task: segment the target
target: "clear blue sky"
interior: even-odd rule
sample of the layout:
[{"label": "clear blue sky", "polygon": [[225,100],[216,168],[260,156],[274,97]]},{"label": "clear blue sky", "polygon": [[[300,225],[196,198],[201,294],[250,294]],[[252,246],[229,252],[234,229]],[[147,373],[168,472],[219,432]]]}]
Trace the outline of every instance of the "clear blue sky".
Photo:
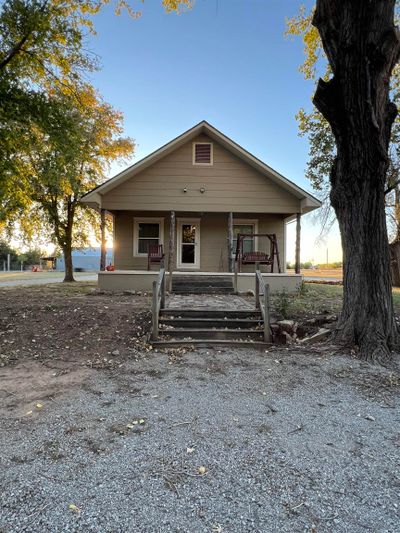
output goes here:
[{"label": "clear blue sky", "polygon": [[[310,108],[313,85],[303,79],[297,68],[303,59],[301,42],[284,37],[285,18],[297,14],[301,3],[309,7],[315,2],[308,0],[197,0],[193,9],[180,15],[164,13],[160,0],[147,0],[136,4],[143,14],[135,21],[125,13],[116,18],[111,7],[106,8],[94,21],[98,35],[88,41],[88,48],[100,56],[101,71],[94,74],[91,79],[105,99],[125,114],[125,134],[134,138],[137,144],[135,161],[143,157],[200,121],[205,119],[268,164],[310,192],[311,188],[304,176],[308,150],[307,141],[298,137],[295,115],[300,107]],[[302,244],[302,260],[314,259],[320,262],[326,258],[326,245],[318,247],[314,245],[319,230],[309,216],[305,217]],[[333,231],[328,243],[331,260],[340,259],[337,231]],[[294,247],[291,241],[288,251],[288,259],[293,259]],[[289,238],[293,242],[293,229],[289,229]]]}]

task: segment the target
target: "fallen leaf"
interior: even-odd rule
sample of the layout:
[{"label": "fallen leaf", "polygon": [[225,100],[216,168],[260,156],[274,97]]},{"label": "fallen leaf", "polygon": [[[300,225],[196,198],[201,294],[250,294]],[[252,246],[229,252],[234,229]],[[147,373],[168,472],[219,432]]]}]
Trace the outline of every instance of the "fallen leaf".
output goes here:
[{"label": "fallen leaf", "polygon": [[201,475],[204,475],[206,472],[206,468],[204,466],[200,466],[198,469],[198,473]]},{"label": "fallen leaf", "polygon": [[196,448],[188,447],[187,449],[187,453],[190,454],[194,453],[195,449]]},{"label": "fallen leaf", "polygon": [[36,406],[37,409],[42,409],[43,408],[43,404],[39,403],[37,403]]},{"label": "fallen leaf", "polygon": [[79,509],[75,504],[69,504],[69,509],[77,513],[80,513],[81,511],[80,507]]},{"label": "fallen leaf", "polygon": [[373,416],[369,415],[365,416],[365,419],[371,421],[375,421],[375,418]]}]

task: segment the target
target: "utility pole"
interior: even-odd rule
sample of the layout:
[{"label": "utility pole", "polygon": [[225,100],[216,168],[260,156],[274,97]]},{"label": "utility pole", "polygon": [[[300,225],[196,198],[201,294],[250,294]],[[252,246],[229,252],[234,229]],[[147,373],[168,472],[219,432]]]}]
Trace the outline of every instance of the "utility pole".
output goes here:
[{"label": "utility pole", "polygon": [[7,254],[7,269],[9,273],[10,270],[10,254]]},{"label": "utility pole", "polygon": [[326,254],[326,263],[328,266],[329,262],[329,251],[327,247]]}]

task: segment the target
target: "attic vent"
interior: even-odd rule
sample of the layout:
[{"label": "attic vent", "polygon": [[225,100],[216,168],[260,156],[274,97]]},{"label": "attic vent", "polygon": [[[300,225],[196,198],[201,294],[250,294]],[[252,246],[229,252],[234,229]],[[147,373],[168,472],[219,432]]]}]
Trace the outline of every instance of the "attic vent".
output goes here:
[{"label": "attic vent", "polygon": [[193,150],[193,164],[202,165],[213,165],[213,156],[212,143],[194,143]]}]

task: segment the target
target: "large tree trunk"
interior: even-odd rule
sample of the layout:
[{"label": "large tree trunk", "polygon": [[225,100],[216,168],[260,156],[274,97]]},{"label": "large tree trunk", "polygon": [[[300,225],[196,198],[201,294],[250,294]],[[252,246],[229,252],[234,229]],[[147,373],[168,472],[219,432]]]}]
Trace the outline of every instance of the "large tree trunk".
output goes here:
[{"label": "large tree trunk", "polygon": [[388,359],[391,350],[397,342],[397,331],[394,316],[391,291],[390,263],[385,214],[385,181],[388,164],[388,150],[391,128],[397,111],[389,99],[389,80],[399,54],[399,36],[394,24],[394,0],[318,0],[313,23],[318,28],[333,74],[329,82],[320,80],[313,102],[330,124],[336,140],[337,156],[331,174],[331,201],[337,216],[341,233],[344,257],[344,293],[343,308],[335,335],[336,342],[349,346],[358,346],[361,358],[372,360]]},{"label": "large tree trunk", "polygon": [[73,282],[75,281],[73,273],[72,251],[72,248],[71,243],[67,243],[63,248],[64,261],[65,265],[65,271],[64,282]]}]

